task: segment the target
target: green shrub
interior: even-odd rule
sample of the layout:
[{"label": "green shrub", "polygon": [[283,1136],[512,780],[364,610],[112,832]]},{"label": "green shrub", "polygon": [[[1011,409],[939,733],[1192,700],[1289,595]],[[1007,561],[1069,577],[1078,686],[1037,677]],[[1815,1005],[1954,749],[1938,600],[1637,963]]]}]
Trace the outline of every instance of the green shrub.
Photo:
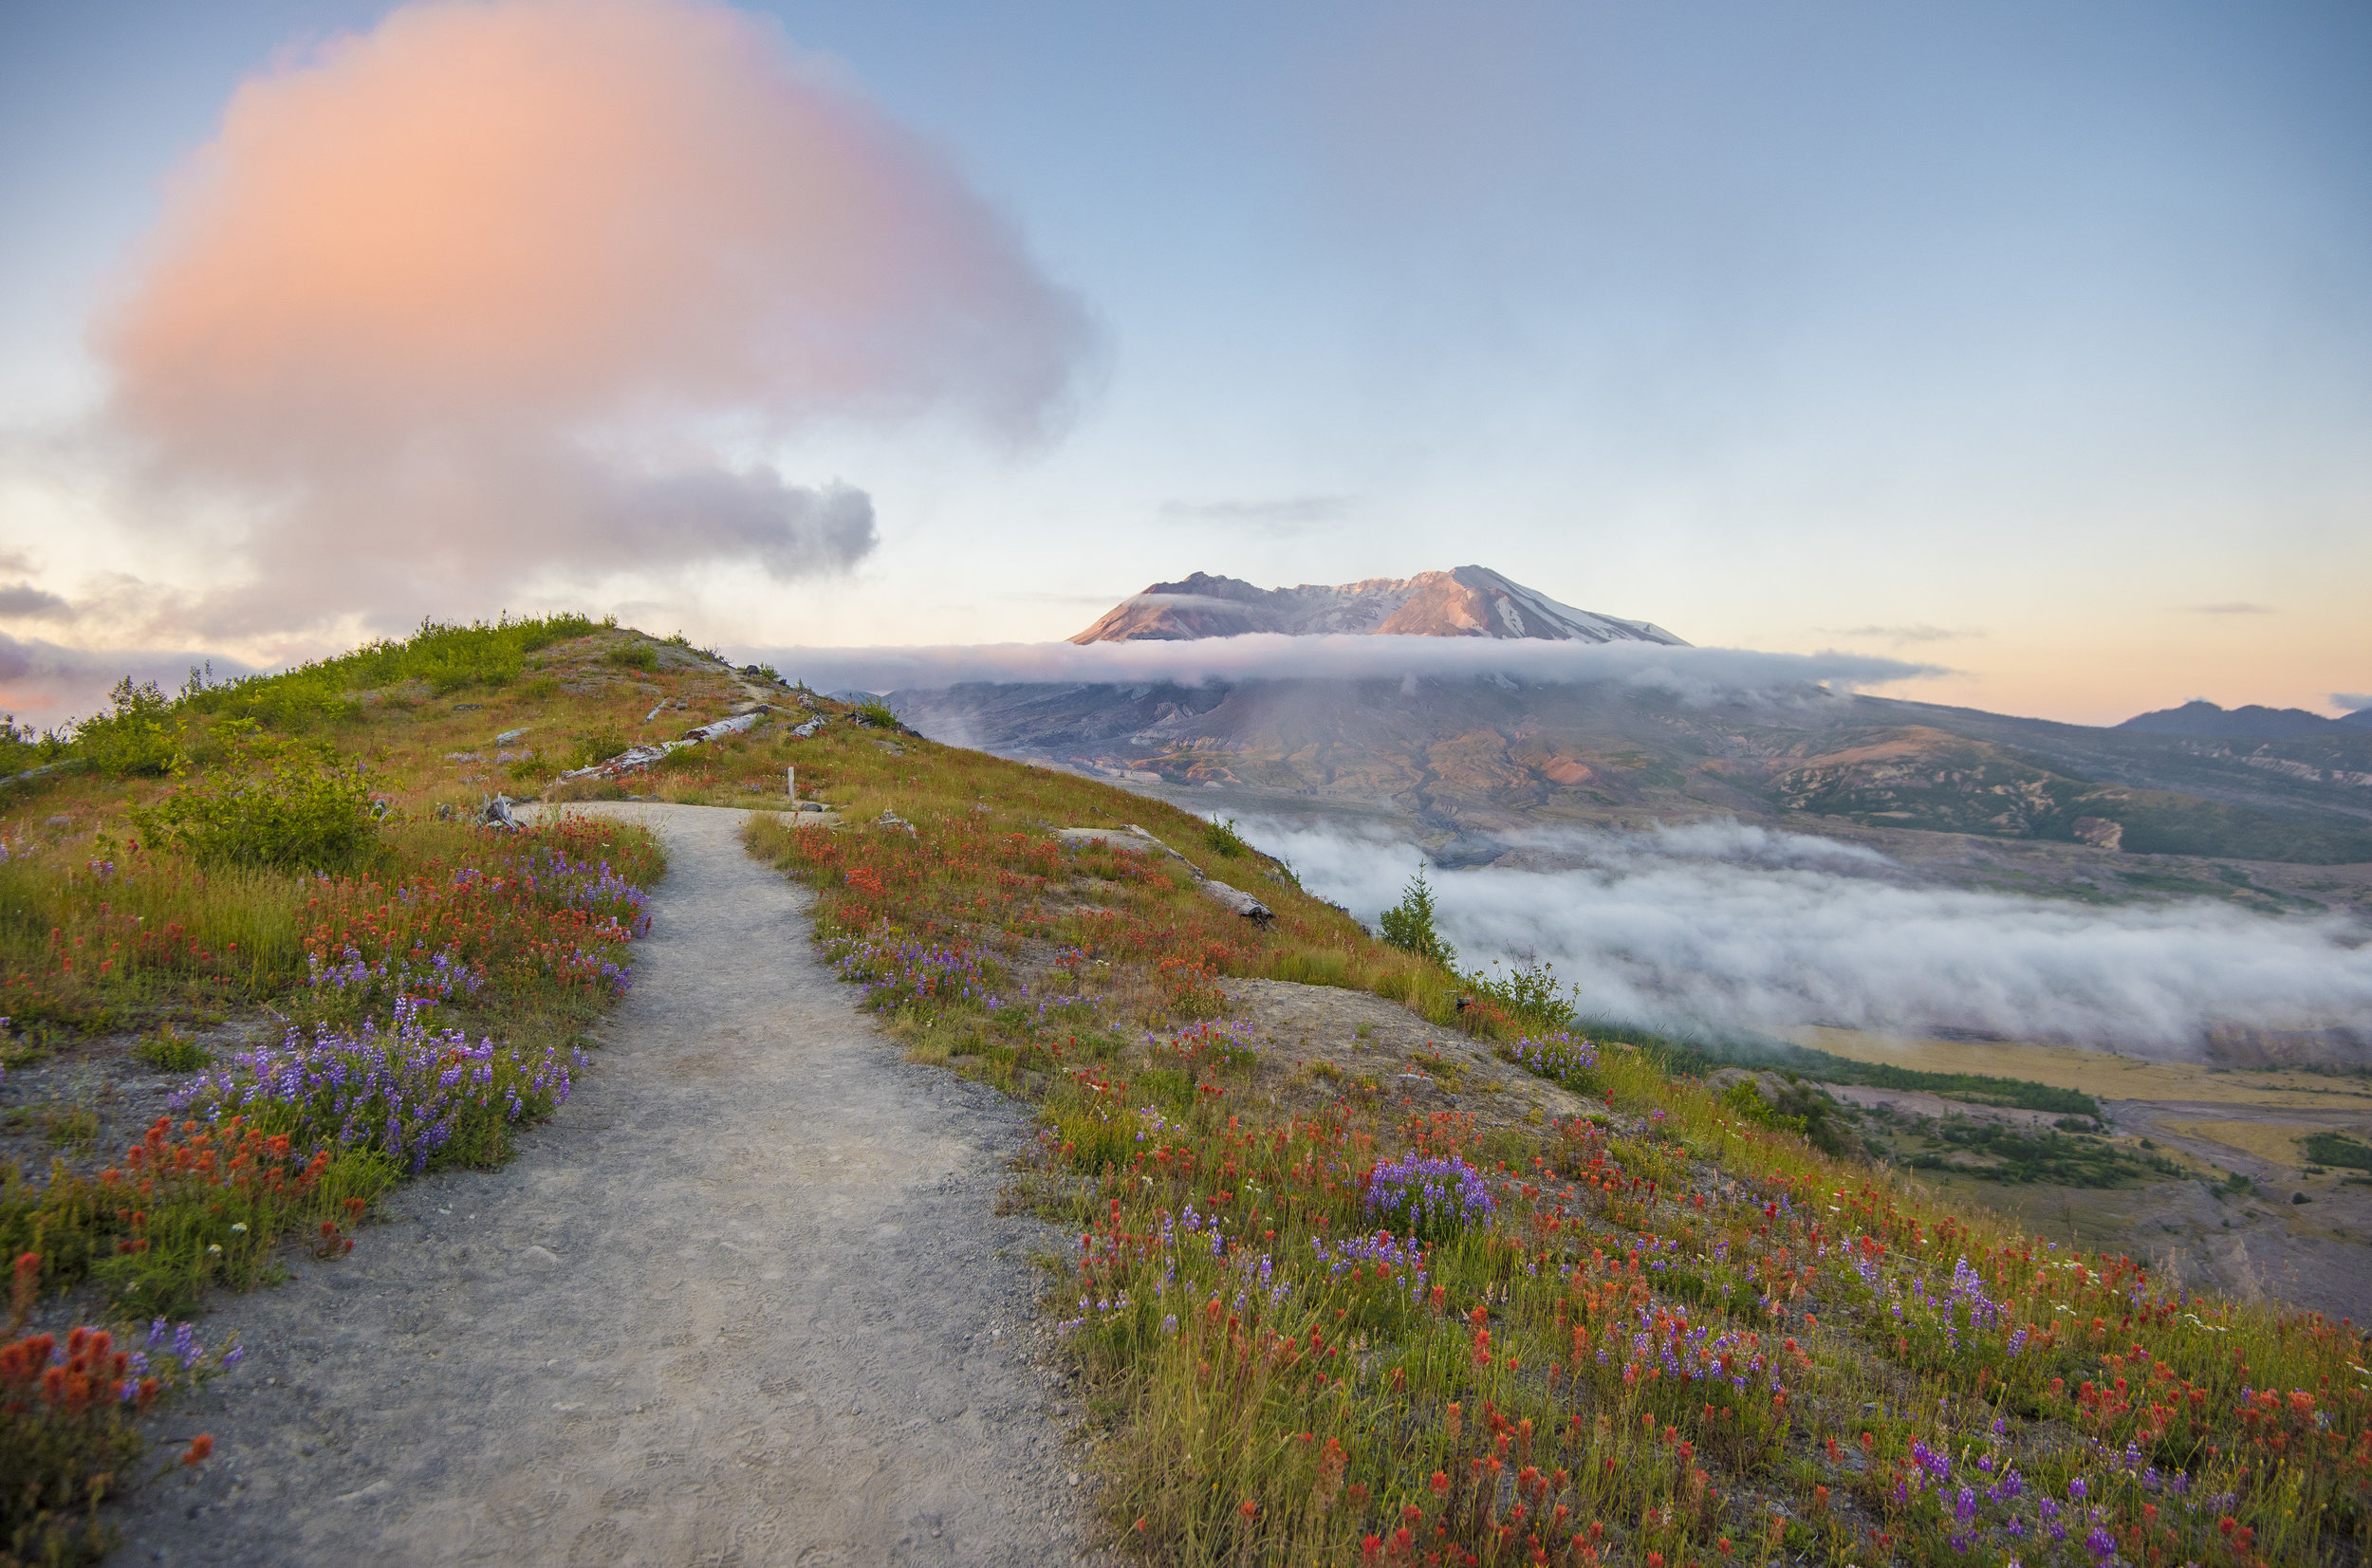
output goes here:
[{"label": "green shrub", "polygon": [[2372,1147],[2335,1131],[2320,1131],[2306,1136],[2303,1145],[2307,1158],[2317,1164],[2372,1171]]},{"label": "green shrub", "polygon": [[166,775],[173,769],[180,755],[179,727],[171,718],[173,705],[153,681],[136,686],[128,674],[112,690],[112,712],[85,720],[76,727],[72,750],[102,774],[112,777]]},{"label": "green shrub", "polygon": [[[1573,1021],[1576,1011],[1563,986],[1555,979],[1553,964],[1546,961],[1510,968],[1504,976],[1475,970],[1461,977],[1465,985],[1528,1024],[1550,1030],[1566,1028]],[[1492,960],[1493,970],[1500,967],[1499,960]]]},{"label": "green shrub", "polygon": [[1214,814],[1204,835],[1206,845],[1214,853],[1226,858],[1241,858],[1250,852],[1250,846],[1241,835],[1233,819],[1221,820]]},{"label": "green shrub", "polygon": [[1742,1079],[1732,1084],[1719,1097],[1720,1104],[1751,1124],[1775,1131],[1801,1134],[1807,1129],[1803,1118],[1786,1114],[1766,1100],[1753,1079]]},{"label": "green shrub", "polygon": [[647,644],[638,643],[610,650],[603,657],[611,665],[647,673],[655,670],[658,662],[656,651]]},{"label": "green shrub", "polygon": [[136,808],[130,816],[152,843],[181,849],[204,865],[231,864],[280,871],[352,869],[366,858],[376,842],[378,820],[369,798],[373,778],[361,762],[344,760],[326,746],[250,734],[240,736],[231,762],[215,773],[184,786],[153,808]]},{"label": "green shrub", "polygon": [[854,722],[864,727],[895,730],[903,729],[903,722],[894,709],[879,697],[869,697],[856,704],[850,714]]},{"label": "green shrub", "polygon": [[634,743],[616,723],[606,723],[601,727],[577,736],[571,744],[567,756],[570,767],[584,767],[605,761],[625,751]]},{"label": "green shrub", "polygon": [[362,709],[352,694],[420,680],[441,694],[473,684],[503,685],[519,676],[526,655],[563,639],[590,635],[602,627],[583,615],[563,614],[550,617],[457,626],[424,620],[409,640],[383,639],[342,655],[274,673],[213,684],[207,672],[194,671],[178,703],[193,711],[232,719],[250,719],[285,732],[301,732],[324,720],[342,723],[360,716]]},{"label": "green shrub", "polygon": [[1382,913],[1379,924],[1381,937],[1387,944],[1448,967],[1455,966],[1455,950],[1439,935],[1435,925],[1436,911],[1432,891],[1420,866],[1404,891],[1400,903]]},{"label": "green shrub", "polygon": [[192,1072],[203,1067],[212,1061],[211,1054],[195,1040],[177,1034],[168,1023],[154,1036],[143,1039],[133,1047],[132,1054],[135,1059],[160,1072],[169,1073]]},{"label": "green shrub", "polygon": [[69,752],[71,742],[51,731],[37,736],[30,728],[17,725],[12,714],[0,714],[0,775],[10,775],[34,767],[55,763]]}]

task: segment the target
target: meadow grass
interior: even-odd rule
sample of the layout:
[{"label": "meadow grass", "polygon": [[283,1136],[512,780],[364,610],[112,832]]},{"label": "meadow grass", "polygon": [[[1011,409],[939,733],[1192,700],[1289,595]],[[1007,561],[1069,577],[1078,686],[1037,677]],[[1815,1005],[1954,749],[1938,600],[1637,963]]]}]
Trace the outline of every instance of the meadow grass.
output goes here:
[{"label": "meadow grass", "polygon": [[[836,808],[837,828],[753,818],[749,845],[817,889],[817,939],[914,1053],[1034,1097],[1043,1133],[1021,1195],[1080,1236],[1048,1293],[1091,1383],[1113,1533],[1150,1561],[1206,1563],[1972,1564],[2353,1561],[2367,1546],[2368,1373],[2352,1325],[2164,1291],[2130,1260],[2068,1252],[1937,1201],[1897,1172],[1838,1158],[1702,1088],[1659,1042],[1560,1036],[1522,1000],[1383,943],[1293,883],[1287,868],[1181,811],[1088,780],[939,747],[807,694],[782,694],[780,719],[603,789],[710,804],[788,806],[782,769]],[[376,860],[339,877],[209,870],[129,841],[127,810],[162,800],[176,781],[24,744],[64,769],[0,789],[0,952],[19,1054],[276,1006],[306,1031],[261,1061],[213,1062],[187,1110],[110,1163],[6,1178],[0,1225],[36,1227],[27,1297],[93,1280],[117,1302],[269,1279],[275,1235],[342,1251],[359,1207],[419,1161],[500,1159],[508,1128],[552,1104],[578,1031],[609,1001],[656,846],[610,823],[498,841],[439,816],[503,787],[528,792],[614,742],[676,735],[741,699],[727,673],[675,642],[571,622],[453,629],[137,712],[122,756],[168,732],[186,767],[226,755],[231,723],[320,736],[374,769],[388,816]],[[1534,1125],[1483,1126],[1462,1110],[1419,1113],[1353,1074],[1290,1073],[1244,1020],[1228,983],[1251,976],[1373,992],[1561,1084],[1586,1109]],[[82,1401],[11,1393],[6,1443],[55,1441],[40,1514],[75,1553],[126,1380],[84,1340]],[[442,1122],[381,1124],[397,1079],[332,1095],[302,1069],[385,1024],[397,1002],[431,1001],[459,1043],[411,1034],[387,1071],[510,1075]],[[1060,843],[1051,829],[1134,822],[1176,853]],[[1258,895],[1276,918],[1254,925],[1203,895],[1188,866]]]},{"label": "meadow grass", "polygon": [[[237,1353],[196,1350],[186,1323],[167,1355],[136,1347],[219,1290],[272,1282],[289,1245],[341,1256],[373,1200],[404,1176],[440,1164],[492,1165],[507,1157],[515,1129],[556,1109],[583,1063],[582,1032],[630,984],[626,953],[664,859],[645,830],[570,818],[515,834],[476,827],[460,812],[487,793],[490,736],[524,728],[544,739],[507,760],[543,777],[558,772],[566,736],[628,734],[652,703],[727,701],[713,663],[652,653],[649,639],[564,619],[442,629],[269,678],[125,698],[125,713],[65,746],[17,747],[21,761],[63,762],[60,771],[1,793],[0,1068],[112,1050],[186,1079],[138,1143],[108,1155],[53,1105],[40,1115],[61,1154],[46,1171],[0,1163],[0,1255],[14,1259],[11,1338],[0,1351],[0,1561],[90,1561],[110,1539],[99,1503],[132,1482],[142,1411]],[[324,766],[370,772],[374,806],[334,871],[262,868],[155,842],[152,828],[226,776],[261,734],[273,757],[326,746]],[[46,1296],[79,1290],[114,1326],[75,1328],[65,1340],[23,1331]],[[277,1017],[247,1048],[207,1052],[193,1031]],[[616,676],[601,655],[623,645],[646,652]],[[122,766],[162,748],[171,768]],[[437,692],[478,696],[446,706],[423,700]]]},{"label": "meadow grass", "polygon": [[[1091,782],[903,739],[895,752],[850,733],[802,752],[802,776],[840,805],[840,830],[756,820],[750,848],[816,888],[818,940],[915,1053],[1035,1096],[1043,1131],[1024,1195],[1079,1236],[1048,1297],[1089,1379],[1114,1535],[1152,1562],[1619,1563],[1661,1568],[1748,1562],[2150,1565],[2356,1560],[2372,1539],[2372,1374],[2353,1325],[2165,1289],[2129,1259],[2061,1249],[1985,1211],[1957,1212],[1897,1171],[1833,1155],[1668,1067],[1681,1052],[1538,1031],[1448,971],[1373,940],[1350,918],[1211,840],[1207,822]],[[1335,1070],[1294,1077],[1319,1099],[1278,1093],[1287,1074],[1232,1024],[1226,981],[1243,975],[1354,987],[1399,1002],[1578,1094],[1590,1109],[1536,1126],[1481,1127],[1464,1111],[1418,1113]],[[1052,828],[1140,822],[1205,872],[1254,889],[1278,913],[1263,930],[1200,895],[1178,858],[1058,841]],[[1409,1172],[1489,1201],[1408,1207]]]}]

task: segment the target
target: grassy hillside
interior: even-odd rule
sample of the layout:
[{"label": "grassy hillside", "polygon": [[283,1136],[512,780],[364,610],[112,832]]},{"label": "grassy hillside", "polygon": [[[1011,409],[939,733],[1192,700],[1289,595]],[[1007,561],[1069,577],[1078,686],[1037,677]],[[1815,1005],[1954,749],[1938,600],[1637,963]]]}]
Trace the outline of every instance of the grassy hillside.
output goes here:
[{"label": "grassy hillside", "polygon": [[[290,1245],[338,1256],[380,1192],[421,1170],[500,1162],[515,1127],[556,1110],[584,1059],[582,1030],[630,984],[630,949],[662,858],[643,832],[588,821],[498,834],[469,821],[488,792],[535,793],[564,766],[722,715],[746,691],[713,657],[637,634],[567,618],[423,633],[278,676],[163,692],[122,687],[109,711],[67,736],[8,736],[0,795],[0,1238],[11,1264],[10,1344],[0,1346],[0,1563],[83,1559],[106,1541],[99,1500],[137,1469],[143,1411],[237,1353],[173,1321],[201,1314],[211,1292],[270,1282]],[[739,738],[676,756],[637,787],[681,800],[782,798],[780,764]]]},{"label": "grassy hillside", "polygon": [[[2164,1290],[2128,1258],[2082,1255],[1937,1203],[1896,1173],[1820,1153],[1781,1105],[1671,1074],[1657,1051],[1575,1037],[1544,993],[1484,996],[1448,971],[1381,945],[1191,816],[1094,784],[907,739],[895,751],[843,734],[827,767],[850,825],[834,834],[760,822],[751,844],[819,890],[819,938],[914,1051],[1038,1097],[1047,1127],[1027,1196],[1080,1231],[1048,1296],[1093,1381],[1115,1532],[1158,1562],[1723,1563],[2352,1562],[2372,1538],[2372,1375],[2353,1327]],[[1433,1092],[1456,1081],[1452,1052],[1416,1060],[1433,1081],[1421,1098],[1407,1079],[1313,1072],[1229,986],[1258,975],[1375,989],[1579,1095],[1587,1110],[1529,1124]],[[1180,854],[1064,843],[1050,827],[1138,821]],[[1263,930],[1202,894],[1189,867],[1259,892],[1279,913]],[[1930,1087],[2013,1099],[2021,1085],[1958,1079]]]},{"label": "grassy hillside", "polygon": [[[2372,1374],[2352,1326],[2166,1291],[2128,1259],[2073,1254],[1809,1142],[1809,1120],[1741,1085],[1716,1096],[1652,1040],[1584,1039],[1536,975],[1487,986],[1374,937],[1225,827],[1091,781],[943,747],[674,643],[576,619],[443,630],[268,680],[123,697],[67,746],[19,739],[17,761],[50,770],[0,786],[0,932],[10,1079],[55,1089],[9,1135],[55,1148],[60,1164],[0,1172],[0,1230],[22,1256],[16,1327],[71,1305],[117,1337],[0,1351],[0,1473],[30,1480],[0,1502],[17,1558],[71,1557],[98,1540],[96,1501],[139,1445],[135,1412],[215,1363],[116,1348],[216,1289],[269,1279],[275,1245],[339,1250],[373,1195],[413,1170],[503,1158],[508,1128],[557,1106],[582,1027],[621,987],[657,848],[628,830],[590,822],[499,838],[460,820],[494,788],[781,806],[786,766],[833,818],[754,817],[750,847],[816,889],[817,940],[915,1056],[993,1080],[1037,1102],[1044,1134],[1014,1196],[1075,1228],[1076,1250],[1047,1263],[1049,1300],[1085,1373],[1114,1537],[1150,1562],[1638,1564],[2356,1562],[2372,1535]],[[1438,1038],[1408,1062],[1341,1067],[1267,1023],[1254,979],[1367,993],[1413,1010]],[[550,786],[561,766],[763,702],[774,710],[751,730],[619,784]],[[238,1046],[277,1013],[303,1029],[287,1050],[346,1055],[406,1027],[392,1079],[332,1095]],[[185,1086],[173,1115],[122,1139],[115,1099],[71,1104],[70,1083],[144,1075]],[[1557,1114],[1518,1112],[1460,1074],[1476,1050],[1535,1076]],[[474,1062],[428,1117],[387,1117],[395,1093],[461,1063]],[[1254,894],[1274,918],[1238,916],[1201,878]],[[1138,823],[1166,846],[1059,835]]]}]

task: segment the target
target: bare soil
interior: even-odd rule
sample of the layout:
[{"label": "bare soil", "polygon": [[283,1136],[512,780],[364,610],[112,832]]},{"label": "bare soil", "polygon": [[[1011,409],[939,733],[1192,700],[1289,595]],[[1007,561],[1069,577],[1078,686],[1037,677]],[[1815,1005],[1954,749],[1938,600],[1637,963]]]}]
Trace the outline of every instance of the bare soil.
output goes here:
[{"label": "bare soil", "polygon": [[298,1261],[288,1282],[224,1302],[205,1337],[240,1336],[247,1359],[211,1391],[165,1413],[159,1436],[212,1432],[217,1458],[129,1498],[120,1560],[295,1563],[1033,1564],[1074,1560],[1091,1550],[1087,1485],[1063,1433],[1077,1418],[1053,1343],[1037,1325],[1031,1251],[1064,1244],[1036,1220],[994,1213],[1007,1165],[1028,1141],[1026,1108],[992,1090],[903,1060],[814,954],[804,891],[743,855],[736,810],[644,804],[604,808],[654,826],[671,856],[651,937],[636,950],[635,990],[598,1032],[602,1044],[570,1102],[499,1171],[439,1173],[401,1188],[343,1262]]}]

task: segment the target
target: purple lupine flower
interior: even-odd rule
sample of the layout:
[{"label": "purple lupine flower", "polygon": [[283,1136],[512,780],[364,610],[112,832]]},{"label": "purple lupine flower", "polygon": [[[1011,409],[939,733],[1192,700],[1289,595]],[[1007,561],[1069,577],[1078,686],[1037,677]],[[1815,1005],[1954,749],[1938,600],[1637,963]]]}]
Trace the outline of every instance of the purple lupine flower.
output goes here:
[{"label": "purple lupine flower", "polygon": [[1378,1160],[1363,1182],[1365,1206],[1370,1213],[1392,1216],[1400,1231],[1412,1237],[1452,1233],[1471,1224],[1487,1221],[1497,1207],[1479,1170],[1460,1159],[1422,1158],[1413,1153],[1397,1161]]},{"label": "purple lupine flower", "polygon": [[2100,1562],[2104,1564],[2116,1555],[2116,1540],[2105,1527],[2095,1527],[2085,1538],[2085,1544]]}]

